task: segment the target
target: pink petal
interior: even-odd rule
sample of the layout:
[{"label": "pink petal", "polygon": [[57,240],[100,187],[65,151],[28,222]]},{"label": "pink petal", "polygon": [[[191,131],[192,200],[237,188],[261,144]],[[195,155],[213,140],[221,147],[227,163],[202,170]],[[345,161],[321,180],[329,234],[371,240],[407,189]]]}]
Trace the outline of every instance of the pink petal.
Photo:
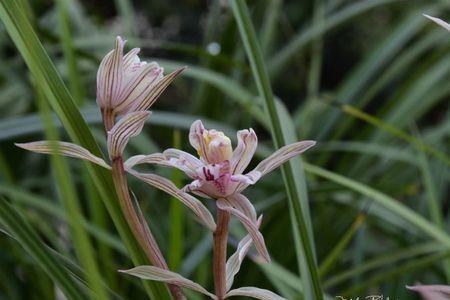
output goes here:
[{"label": "pink petal", "polygon": [[241,194],[235,194],[225,199],[229,204],[240,211],[245,214],[246,217],[250,219],[253,223],[257,224],[257,215],[254,207],[250,201],[249,202],[248,198]]},{"label": "pink petal", "polygon": [[216,225],[214,219],[209,211],[199,200],[192,196],[182,191],[176,187],[174,183],[170,181],[163,177],[154,174],[142,173],[137,172],[133,170],[128,170],[129,173],[139,179],[146,183],[159,189],[180,200],[184,204],[197,216],[201,223],[208,227],[211,231],[215,231]]},{"label": "pink petal", "polygon": [[107,54],[101,63],[97,75],[97,102],[101,108],[112,108],[118,100],[122,88],[123,80],[123,50],[125,43],[120,37],[117,37],[114,50]]},{"label": "pink petal", "polygon": [[148,110],[159,97],[175,78],[177,76],[186,69],[186,67],[182,67],[165,76],[161,79],[152,84],[145,90],[141,94],[145,95],[142,100],[136,101],[130,109],[130,111]]},{"label": "pink petal", "polygon": [[254,287],[242,287],[229,291],[226,296],[229,297],[236,296],[240,296],[249,297],[262,300],[288,300],[268,290],[258,288]]},{"label": "pink petal", "polygon": [[114,50],[112,50],[103,58],[100,64],[99,68],[97,72],[97,89],[96,94],[97,98],[96,100],[99,107],[102,108],[111,107],[111,102],[109,98],[107,98],[106,92],[107,88],[107,84],[106,79],[110,70],[111,65],[112,61],[112,57],[114,53]]},{"label": "pink petal", "polygon": [[131,169],[136,165],[143,164],[151,164],[167,166],[172,166],[167,160],[165,156],[161,153],[153,153],[155,154],[145,155],[137,155],[133,156],[126,160],[124,164],[126,170]]},{"label": "pink petal", "polygon": [[[197,120],[192,123],[192,124],[190,128],[189,139],[190,143],[194,149],[198,152],[202,160],[207,164],[208,160],[206,156],[208,151],[207,150],[207,146],[205,143],[203,135],[206,129],[205,129],[201,120]],[[205,156],[205,160],[204,161],[203,156]]]},{"label": "pink petal", "polygon": [[136,60],[139,60],[138,55],[140,51],[140,48],[132,48],[123,58],[123,70],[125,73],[130,72],[132,67]]},{"label": "pink petal", "polygon": [[173,166],[178,168],[187,174],[191,178],[195,176],[196,170],[205,165],[199,159],[188,153],[174,148],[171,148],[164,151],[163,153],[171,163]]},{"label": "pink petal", "polygon": [[450,31],[450,24],[438,18],[434,17],[424,14],[423,15],[437,24],[444,28],[448,31]]},{"label": "pink petal", "polygon": [[290,159],[302,153],[315,145],[317,143],[314,141],[302,141],[300,142],[294,143],[283,147],[278,150],[258,164],[254,170],[261,172],[262,176],[270,172],[278,167]]},{"label": "pink petal", "polygon": [[[124,87],[119,97],[120,101],[114,108],[117,114],[119,114],[130,111],[138,111],[139,109],[130,109],[137,105],[145,98],[147,94],[149,94],[153,85],[159,80],[162,75],[162,69],[155,64],[146,64],[133,74]],[[143,111],[147,109],[140,109]]]},{"label": "pink petal", "polygon": [[261,172],[254,170],[244,175],[243,174],[233,175],[232,174],[231,180],[239,182],[235,189],[234,193],[241,193],[248,185],[252,185],[256,183],[261,177]]},{"label": "pink petal", "polygon": [[248,217],[244,211],[240,210],[240,207],[234,207],[225,199],[221,198],[216,201],[216,204],[218,208],[229,212],[238,218],[244,226],[252,238],[254,244],[258,252],[266,262],[270,262],[270,257],[267,250],[262,234],[259,232],[258,228],[257,223],[252,221],[251,217]]},{"label": "pink petal", "polygon": [[450,286],[442,285],[417,285],[413,286],[406,286],[406,288],[412,291],[418,292],[425,300],[449,300],[450,298]]},{"label": "pink petal", "polygon": [[238,131],[237,136],[238,140],[238,144],[236,148],[233,153],[233,156],[231,161],[232,165],[232,174],[242,174],[250,162],[255,152],[257,147],[258,141],[257,137],[253,129],[249,130],[242,130]]},{"label": "pink petal", "polygon": [[125,163],[126,168],[130,169],[139,164],[153,164],[162,166],[171,167],[177,168],[186,173],[189,177],[194,178],[196,175],[196,169],[204,165],[202,162],[190,154],[186,152],[176,149],[166,149],[163,153],[156,153],[148,155],[137,155],[129,158]]},{"label": "pink petal", "polygon": [[192,281],[181,276],[180,274],[153,266],[138,266],[129,270],[120,270],[120,272],[132,275],[145,280],[151,280],[164,282],[182,287],[191,289],[204,294],[213,299],[217,299],[217,297],[209,292],[199,284]]},{"label": "pink petal", "polygon": [[15,145],[19,147],[33,152],[47,154],[55,154],[87,160],[105,168],[110,169],[112,168],[102,159],[94,155],[86,149],[78,145],[72,143],[56,141],[36,141],[38,142],[22,143],[16,143]]},{"label": "pink petal", "polygon": [[[231,257],[227,260],[226,267],[226,290],[229,291],[234,281],[234,277],[239,271],[242,263],[250,248],[252,244],[252,237],[248,234],[240,241],[234,254],[230,256]],[[262,216],[260,216],[257,222],[258,229],[262,221]]]},{"label": "pink petal", "polygon": [[136,112],[130,113],[122,117],[113,127],[108,133],[108,137],[107,144],[110,157],[112,159],[122,155],[125,147],[127,144],[130,138],[136,136],[141,132],[146,120],[150,114],[150,112],[145,111]]}]

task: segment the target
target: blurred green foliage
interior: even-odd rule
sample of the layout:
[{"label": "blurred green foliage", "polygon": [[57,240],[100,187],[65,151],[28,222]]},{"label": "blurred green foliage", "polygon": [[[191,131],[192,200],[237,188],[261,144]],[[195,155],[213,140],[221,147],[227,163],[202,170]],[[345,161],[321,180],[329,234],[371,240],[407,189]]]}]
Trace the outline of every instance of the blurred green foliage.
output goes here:
[{"label": "blurred green foliage", "polygon": [[[332,298],[337,295],[358,296],[381,294],[392,299],[414,299],[415,295],[403,288],[407,283],[450,283],[449,252],[449,212],[450,64],[450,34],[423,17],[422,12],[450,20],[448,1],[409,0],[325,0],[297,1],[263,0],[247,1],[276,99],[283,103],[295,127],[294,137],[318,140],[318,145],[303,156],[315,253],[324,290]],[[233,138],[237,129],[253,127],[259,136],[258,159],[266,156],[274,146],[270,133],[270,127],[232,11],[226,1],[87,1],[61,0],[55,1],[16,1],[23,9],[101,146],[105,146],[99,114],[95,105],[95,79],[99,61],[113,46],[114,37],[119,34],[128,40],[128,47],[141,47],[145,60],[157,60],[169,71],[184,64],[189,67],[161,97],[143,134],[131,142],[128,154],[151,153],[177,144],[191,153],[186,131],[193,120],[201,117],[207,126],[223,130]],[[89,232],[93,254],[106,291],[111,299],[143,298],[146,292],[139,281],[117,274],[116,270],[130,267],[132,263],[95,187],[82,163],[71,158],[66,160],[77,202],[71,214],[59,182],[62,170],[57,171],[47,157],[20,151],[12,143],[44,139],[46,126],[41,118],[37,86],[22,57],[2,24],[0,30],[0,194],[4,197],[0,212],[15,217],[6,219],[0,215],[0,256],[0,299],[57,299],[57,290],[70,291],[73,277],[95,287],[96,277],[85,274],[89,262],[69,227],[76,214],[78,233]],[[268,267],[247,259],[236,279],[235,286],[257,286],[273,290],[289,299],[303,299],[287,196],[278,170],[246,192],[264,218],[262,230],[274,263]],[[130,184],[164,253],[175,270],[212,290],[211,263],[211,241],[206,230],[196,223],[188,211],[172,204],[170,197],[130,178]],[[58,261],[77,276],[66,276],[57,272],[50,277],[38,259],[54,266]],[[182,186],[186,179],[166,169],[154,168],[155,172],[174,178]],[[236,223],[232,228],[231,244],[235,245],[244,232]],[[70,139],[60,122],[54,118],[62,140]],[[168,239],[169,233],[181,235],[182,241]],[[74,290],[71,299],[88,295]],[[201,299],[199,295],[189,294],[189,299]]]}]

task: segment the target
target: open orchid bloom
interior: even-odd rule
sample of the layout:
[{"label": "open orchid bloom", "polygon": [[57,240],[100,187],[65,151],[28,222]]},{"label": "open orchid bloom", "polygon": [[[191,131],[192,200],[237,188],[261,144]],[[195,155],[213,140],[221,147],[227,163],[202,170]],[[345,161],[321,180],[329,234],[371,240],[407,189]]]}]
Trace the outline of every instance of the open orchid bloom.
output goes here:
[{"label": "open orchid bloom", "polygon": [[450,300],[450,286],[442,285],[416,285],[414,286],[407,286],[407,289],[418,293],[422,296],[424,300]]},{"label": "open orchid bloom", "polygon": [[437,24],[444,28],[448,31],[450,32],[450,24],[446,22],[441,19],[424,14],[423,15]]},{"label": "open orchid bloom", "polygon": [[177,149],[169,149],[160,154],[142,155],[131,157],[125,164],[125,168],[129,169],[138,164],[148,163],[178,168],[193,180],[184,190],[209,198],[217,199],[216,203],[219,209],[227,211],[237,217],[245,227],[252,239],[259,253],[266,261],[271,261],[263,239],[258,229],[256,212],[254,207],[251,203],[241,192],[247,187],[255,183],[264,175],[270,172],[291,158],[300,154],[315,145],[315,141],[303,141],[288,145],[283,147],[257,165],[255,169],[244,174],[245,170],[249,164],[256,150],[257,144],[257,136],[252,129],[237,132],[238,146],[233,150],[230,139],[221,132],[216,130],[206,130],[201,121],[197,120],[191,126],[189,138],[191,144],[198,153],[199,158]]},{"label": "open orchid bloom", "polygon": [[191,145],[197,150],[199,158],[178,149],[169,149],[160,154],[134,156],[125,162],[126,167],[131,168],[137,164],[150,163],[174,167],[180,169],[188,176],[194,180],[183,189],[212,199],[227,198],[232,198],[239,194],[247,187],[255,183],[264,175],[272,171],[291,158],[300,154],[315,145],[315,141],[303,141],[288,145],[283,147],[257,165],[255,169],[245,174],[244,173],[256,150],[257,144],[257,137],[253,129],[241,130],[237,133],[238,145],[233,151],[230,139],[221,132],[214,130],[206,130],[201,121],[197,120],[191,126],[189,137]]},{"label": "open orchid bloom", "polygon": [[114,50],[110,51],[103,59],[99,67],[97,75],[97,103],[101,110],[103,115],[108,114],[115,116],[122,115],[128,112],[139,111],[145,111],[152,105],[164,90],[183,69],[179,69],[163,77],[163,68],[159,66],[156,62],[147,63],[140,60],[138,55],[141,49],[135,48],[124,55],[124,48],[125,42],[121,37],[117,37]]}]

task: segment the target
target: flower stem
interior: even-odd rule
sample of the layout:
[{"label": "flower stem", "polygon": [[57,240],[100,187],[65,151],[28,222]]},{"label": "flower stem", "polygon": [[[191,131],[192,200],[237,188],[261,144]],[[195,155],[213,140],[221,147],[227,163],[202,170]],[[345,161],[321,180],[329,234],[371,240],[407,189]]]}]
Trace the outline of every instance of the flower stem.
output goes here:
[{"label": "flower stem", "polygon": [[106,134],[107,134],[109,130],[111,130],[114,125],[115,121],[115,116],[112,110],[108,108],[102,108],[101,111]]},{"label": "flower stem", "polygon": [[225,299],[226,291],[226,267],[227,251],[228,231],[228,227],[230,219],[230,213],[221,209],[217,208],[217,225],[216,230],[213,234],[214,239],[213,250],[214,260],[213,264],[213,268],[215,291],[218,300],[222,300]]},{"label": "flower stem", "polygon": [[[112,160],[112,175],[115,187],[123,213],[131,229],[133,234],[149,260],[154,266],[168,270],[168,266],[159,247],[146,222],[139,217],[134,206],[128,190],[128,184],[126,178],[122,157],[117,157]],[[174,285],[169,285],[169,289],[175,299],[180,300],[185,298],[180,288]]]}]

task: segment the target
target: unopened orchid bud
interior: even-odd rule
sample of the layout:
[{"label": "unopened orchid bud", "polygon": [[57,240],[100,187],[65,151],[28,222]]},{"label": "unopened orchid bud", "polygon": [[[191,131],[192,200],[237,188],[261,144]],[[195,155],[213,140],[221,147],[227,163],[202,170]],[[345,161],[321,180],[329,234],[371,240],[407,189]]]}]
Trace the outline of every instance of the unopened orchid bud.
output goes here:
[{"label": "unopened orchid bud", "polygon": [[[97,75],[97,103],[101,110],[104,118],[110,119],[114,120],[115,117],[131,112],[148,110],[165,89],[184,68],[178,69],[166,76],[163,75],[163,68],[159,66],[156,62],[149,63],[141,61],[138,55],[141,49],[135,48],[124,55],[124,51],[125,41],[121,37],[117,37],[114,50],[110,51],[103,59],[99,67]],[[111,126],[107,126],[108,131],[109,130]]]}]

